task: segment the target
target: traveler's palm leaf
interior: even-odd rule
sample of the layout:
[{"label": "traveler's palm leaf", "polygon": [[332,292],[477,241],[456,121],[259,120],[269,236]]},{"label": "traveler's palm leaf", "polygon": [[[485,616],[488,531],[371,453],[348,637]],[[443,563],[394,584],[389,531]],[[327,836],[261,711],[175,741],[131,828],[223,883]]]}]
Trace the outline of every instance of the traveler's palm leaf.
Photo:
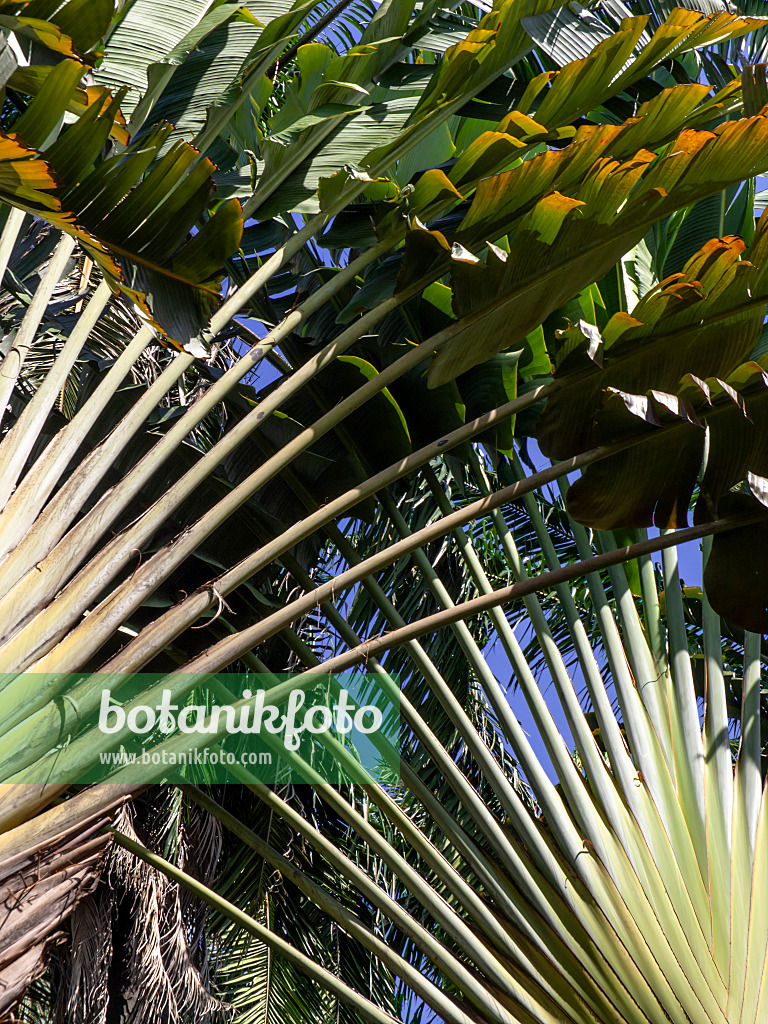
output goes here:
[{"label": "traveler's palm leaf", "polygon": [[[98,706],[106,672],[126,709],[190,693],[190,673],[212,674],[232,665],[261,672],[274,699],[331,672],[362,665],[400,703],[404,732],[399,784],[315,785],[312,815],[289,793],[237,773],[249,794],[244,809],[209,786],[185,791],[273,873],[311,905],[302,923],[276,914],[271,886],[222,872],[221,891],[155,842],[118,830],[114,839],[212,907],[219,946],[259,967],[264,947],[312,983],[265,1007],[391,1022],[400,1010],[392,979],[446,1022],[752,1024],[766,1015],[768,817],[761,792],[760,643],[745,636],[740,756],[734,770],[718,616],[702,603],[707,706],[702,731],[672,535],[613,551],[621,538],[586,534],[543,487],[585,468],[579,488],[631,442],[650,443],[625,427],[595,441],[571,410],[615,371],[625,405],[651,387],[674,397],[684,373],[718,378],[698,386],[728,426],[740,449],[715,445],[698,493],[711,514],[683,537],[734,531],[726,491],[750,472],[759,504],[748,525],[764,516],[763,417],[745,418],[739,395],[762,374],[747,363],[764,313],[764,227],[759,227],[747,262],[736,240],[709,243],[679,278],[648,294],[630,316],[610,296],[615,266],[655,222],[759,173],[768,165],[768,121],[738,78],[713,95],[700,82],[634,94],[661,63],[760,26],[735,15],[674,10],[653,32],[646,17],[628,18],[587,57],[532,78],[501,118],[479,119],[484,96],[535,41],[551,3],[501,3],[433,66],[419,96],[368,95],[402,81],[438,7],[382,4],[358,45],[336,54],[312,36],[319,5],[287,5],[197,93],[177,142],[153,121],[191,66],[189,81],[202,82],[233,27],[253,27],[261,6],[187,5],[173,35],[127,57],[127,32],[139,2],[116,14],[98,78],[112,86],[123,53],[130,116],[139,137],[104,157],[103,146],[126,144],[116,100],[78,91],[84,65],[58,33],[60,60],[42,75],[27,74],[4,198],[69,234],[53,252],[31,297],[21,288],[28,309],[4,349],[0,459],[0,683],[1,849],[19,869],[46,850],[38,911],[24,904],[0,956],[4,1011],[40,966],[46,939],[93,882],[94,828],[138,787],[127,769],[73,797],[66,792],[98,759],[105,737],[81,724]],[[113,287],[143,302],[182,350],[163,356],[161,371],[126,396],[123,382],[155,342],[146,326],[127,339],[75,411],[64,404]],[[74,238],[98,265],[92,287],[78,262],[84,306],[43,380],[23,371],[28,350],[46,346],[59,279],[71,273]],[[512,428],[529,437],[545,400],[541,435],[555,421],[565,461],[525,477],[513,452]],[[245,229],[235,200],[216,206],[207,154],[233,161],[259,223]],[[235,345],[230,367],[201,369],[194,403],[184,390],[201,345]],[[163,320],[162,304],[176,308],[176,284],[205,299],[196,323]],[[320,249],[327,228],[336,253],[347,249],[341,224],[376,235],[332,264]],[[541,754],[509,705],[508,681],[526,698]],[[119,687],[142,667],[169,674],[136,696]],[[267,73],[287,53],[284,124]],[[0,249],[10,264],[23,217],[9,213]],[[662,447],[690,427],[661,417],[652,442]],[[689,340],[666,362],[657,356],[674,328]],[[663,548],[663,616],[650,554]],[[617,92],[630,108],[620,124],[604,124]],[[444,128],[451,146],[445,167],[430,158]],[[220,957],[220,991],[231,991],[231,960]],[[542,661],[551,680],[556,720],[543,696]],[[360,775],[346,750],[327,737],[331,753]],[[537,645],[517,636],[521,606]],[[221,297],[218,283],[227,260],[232,293]],[[391,103],[380,136],[373,128],[381,104]],[[727,328],[729,345],[711,347],[711,335]],[[260,318],[258,336],[235,316]],[[307,940],[306,919],[329,949]],[[273,382],[254,382],[269,360]],[[297,668],[290,685],[270,677]],[[504,668],[486,656],[493,640]],[[184,734],[164,746],[186,751]]]}]

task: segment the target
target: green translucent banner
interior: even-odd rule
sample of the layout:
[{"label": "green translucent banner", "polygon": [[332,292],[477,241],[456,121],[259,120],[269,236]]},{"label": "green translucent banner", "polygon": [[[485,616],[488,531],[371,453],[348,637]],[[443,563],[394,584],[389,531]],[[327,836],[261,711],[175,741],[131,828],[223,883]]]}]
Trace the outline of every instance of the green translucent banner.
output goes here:
[{"label": "green translucent banner", "polygon": [[361,671],[332,675],[310,672],[290,674],[245,674],[223,673],[212,676],[184,674],[93,674],[0,676],[0,692],[10,685],[23,696],[0,741],[0,783],[73,785],[94,783],[137,784],[162,782],[259,783],[267,784],[395,782],[399,776],[400,723],[399,690],[390,677]]}]

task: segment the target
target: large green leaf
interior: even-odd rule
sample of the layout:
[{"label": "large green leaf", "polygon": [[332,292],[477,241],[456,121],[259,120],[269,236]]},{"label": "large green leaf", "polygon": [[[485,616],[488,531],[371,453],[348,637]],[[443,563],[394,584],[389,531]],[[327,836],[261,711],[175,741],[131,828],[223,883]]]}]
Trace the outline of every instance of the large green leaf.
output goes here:
[{"label": "large green leaf", "polygon": [[[368,154],[384,136],[396,139],[418,101],[413,97],[401,97],[384,104],[376,104],[356,115],[351,113],[363,104],[378,77],[399,54],[398,38],[407,26],[413,12],[412,6],[403,0],[390,0],[383,4],[356,46],[344,54],[334,56],[317,44],[301,53],[296,78],[289,84],[287,107],[278,114],[267,138],[258,146],[253,142],[251,148],[260,148],[263,158],[254,194],[248,206],[249,212],[259,211],[260,217],[270,216],[310,200],[308,208],[314,213],[316,209],[311,200],[321,176],[332,174],[345,164],[364,163]],[[347,116],[355,116],[355,123],[346,124]]]},{"label": "large green leaf", "polygon": [[[188,236],[201,218],[213,194],[212,164],[186,143],[177,143],[158,160],[171,130],[169,125],[122,153],[103,158],[103,148],[113,130],[118,111],[118,99],[106,104],[97,98],[75,122],[51,142],[86,70],[79,62],[66,59],[52,69],[28,107],[14,125],[16,137],[44,150],[44,158],[39,157],[28,166],[45,168],[43,175],[58,182],[51,199],[40,199],[21,178],[17,184],[9,177],[6,197],[32,212],[56,204],[47,219],[76,236],[115,284],[133,298],[172,341],[182,346],[197,336],[218,303],[218,287],[214,277],[239,242],[243,224],[240,206],[235,199],[219,208],[188,243]],[[19,145],[7,140],[6,145],[12,150]]]},{"label": "large green leaf", "polygon": [[7,199],[13,199],[38,213],[45,211],[55,212],[61,208],[59,202],[53,194],[58,184],[48,165],[40,157],[36,150],[9,138],[1,138],[0,143],[0,188]]},{"label": "large green leaf", "polygon": [[[152,111],[152,121],[166,120],[174,125],[173,137],[192,143],[204,129],[208,118],[217,107],[224,106],[235,98],[249,59],[261,36],[262,26],[247,17],[252,5],[233,5],[215,7],[210,16],[216,16],[216,21],[186,57],[174,68],[172,78],[163,87],[162,92]],[[264,100],[268,94],[268,81],[264,79],[253,88],[254,100],[246,100],[238,116],[242,118],[259,116],[259,108],[251,106],[255,99]],[[220,139],[209,152],[219,167],[223,168],[234,161],[235,155]],[[150,76],[159,82],[165,73],[164,64],[150,68]],[[201,26],[207,28],[204,18]]]},{"label": "large green leaf", "polygon": [[[768,164],[768,130],[763,117],[732,123],[717,134],[683,131],[662,160],[649,150],[640,150],[634,158],[621,162],[608,158],[597,161],[574,199],[557,191],[539,201],[522,220],[511,241],[509,253],[490,248],[485,263],[470,254],[452,261],[454,299],[462,314],[471,316],[472,343],[458,332],[436,356],[429,380],[438,385],[531,332],[546,315],[577,293],[592,280],[598,279],[644,235],[649,225],[669,211],[684,205]],[[540,166],[549,180],[547,153],[481,185],[455,237],[463,245],[476,245],[480,238],[490,240],[508,229],[542,184],[537,175]],[[478,340],[477,324],[485,324],[482,338]],[[524,189],[515,187],[520,179]]]},{"label": "large green leaf", "polygon": [[129,91],[122,104],[126,113],[131,113],[149,86],[148,75],[149,69],[169,58],[179,43],[192,32],[214,5],[214,0],[135,0],[124,7],[107,40],[106,56],[94,74],[96,82],[111,87],[126,87]]},{"label": "large green leaf", "polygon": [[[704,571],[703,582],[709,600],[716,612],[728,620],[754,632],[764,632],[768,619],[768,566],[766,562],[768,531],[766,524],[760,522],[715,536]],[[732,494],[720,500],[721,513],[734,516],[755,514],[761,507],[753,497],[742,494]]]},{"label": "large green leaf", "polygon": [[[676,396],[653,391],[646,395],[616,393],[597,417],[603,437],[622,441],[628,449],[590,466],[568,491],[568,507],[575,519],[597,528],[656,525],[666,529],[685,522],[705,454],[704,426],[708,428],[705,465],[696,506],[696,517],[701,523],[740,513],[763,521],[766,500],[768,408],[767,375],[758,364],[746,363],[724,380],[687,377]],[[747,630],[764,631],[768,626],[764,576],[754,554],[765,546],[766,525],[762,522],[732,531],[734,535],[713,542],[714,560],[705,581],[708,599],[714,609]],[[729,493],[741,481],[758,499]]]},{"label": "large green leaf", "polygon": [[611,37],[614,33],[596,16],[586,9],[580,9],[577,16],[568,3],[556,9],[526,18],[523,22],[524,27],[539,48],[560,67],[577,60],[587,57],[599,43]]},{"label": "large green leaf", "polygon": [[752,246],[747,250],[739,238],[710,242],[687,263],[682,273],[667,279],[645,296],[629,314],[617,313],[596,336],[598,346],[590,353],[595,338],[586,337],[577,326],[562,332],[559,351],[555,353],[556,378],[564,386],[551,398],[539,423],[538,439],[544,453],[554,458],[565,458],[598,444],[601,436],[593,412],[610,389],[643,394],[650,390],[675,391],[682,376],[689,372],[701,378],[726,377],[751,354],[761,330],[768,293],[768,221],[762,220]]},{"label": "large green leaf", "polygon": [[[313,152],[316,141],[311,126],[288,140],[268,142],[265,146],[265,161],[257,163],[258,178],[254,198],[258,201],[261,187],[270,195],[256,207],[260,218],[265,219],[289,210],[295,210],[303,214],[319,211],[318,186],[322,178],[330,177],[345,165],[358,165],[363,163],[369,152],[380,144],[384,134],[396,139],[407,121],[415,103],[413,99],[405,98],[335,113],[321,119],[326,129],[319,152]],[[297,164],[297,149],[300,153],[306,145],[309,154]],[[286,179],[271,192],[271,180]]]},{"label": "large green leaf", "polygon": [[[56,25],[71,38],[76,48],[81,54],[96,48],[106,34],[115,13],[115,0],[69,0],[55,12]],[[30,16],[30,7],[34,7],[34,3],[25,9],[25,15]]]},{"label": "large green leaf", "polygon": [[[521,357],[521,350],[514,352],[500,353],[458,378],[456,382],[465,405],[467,419],[472,419],[515,398],[517,394],[517,365]],[[479,439],[490,447],[504,454],[512,454],[515,420],[511,418],[485,434],[479,435]]]},{"label": "large green leaf", "polygon": [[[568,491],[568,507],[576,519],[599,529],[653,525],[668,528],[685,523],[694,490],[699,487],[695,516],[700,523],[715,520],[734,505],[728,493],[739,483],[748,484],[759,501],[765,503],[768,466],[765,456],[768,407],[767,376],[759,364],[751,362],[729,369],[739,351],[721,352],[688,309],[674,318],[679,324],[673,335],[675,343],[688,333],[702,344],[689,353],[689,364],[714,357],[720,363],[717,375],[704,380],[693,371],[682,376],[670,366],[677,385],[670,393],[654,388],[640,394],[605,385],[601,404],[595,406],[593,437],[580,440],[595,445],[617,444],[620,451],[588,467]],[[718,542],[720,550],[741,551],[743,563],[731,565],[745,590],[741,616],[735,614],[732,598],[727,605],[728,613],[750,630],[767,623],[755,576],[749,573],[745,547],[738,534],[731,542]],[[729,316],[728,306],[720,310],[717,338],[746,334],[749,348],[749,312]],[[643,374],[636,359],[643,343],[631,353],[627,369],[639,384]],[[725,605],[714,588],[709,595],[713,606],[722,611]],[[752,309],[752,335],[758,331],[763,315],[760,307],[756,318]],[[722,570],[718,570],[713,587],[725,583]],[[553,424],[545,412],[542,423],[544,429]],[[749,291],[741,291],[749,300],[741,305],[752,306]],[[694,321],[687,331],[679,320]],[[569,435],[561,420],[560,437]],[[752,536],[757,528],[750,527],[744,536]]]},{"label": "large green leaf", "polygon": [[[751,189],[748,183],[728,188],[719,195],[714,195],[694,205],[686,212],[680,224],[676,226],[673,244],[668,248],[661,278],[682,270],[686,261],[711,238],[729,235],[740,235],[749,243],[754,229],[754,216]],[[660,224],[659,231],[663,233],[664,225]]]},{"label": "large green leaf", "polygon": [[[750,21],[723,14],[706,17],[682,10],[675,10],[634,58],[635,46],[644,35],[647,18],[628,18],[622,21],[620,29],[597,45],[589,56],[569,63],[558,74],[543,73],[530,81],[516,106],[520,114],[533,114],[540,124],[552,128],[566,124],[649,72],[657,63],[698,44],[741,35],[754,26]],[[469,89],[478,94],[505,70],[524,49],[526,37],[521,19],[545,13],[555,6],[547,2],[532,2],[525,7],[508,1],[483,20],[477,30],[450,51],[413,114],[408,132],[424,134],[433,119],[440,117],[445,108],[451,109],[455,94],[465,97]],[[377,160],[386,159],[387,148],[383,147],[372,156]]]}]

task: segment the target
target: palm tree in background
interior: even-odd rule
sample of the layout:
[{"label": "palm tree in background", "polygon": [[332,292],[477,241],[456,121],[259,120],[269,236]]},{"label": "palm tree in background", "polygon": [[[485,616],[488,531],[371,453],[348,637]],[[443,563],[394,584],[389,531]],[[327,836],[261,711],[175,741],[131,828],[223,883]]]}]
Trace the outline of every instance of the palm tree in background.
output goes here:
[{"label": "palm tree in background", "polygon": [[[151,3],[49,4],[3,4],[5,101],[0,252],[4,269],[0,553],[2,825],[0,1007],[26,1019],[113,1020],[329,1019],[483,1021],[760,1021],[763,1010],[765,830],[760,739],[765,387],[762,371],[766,226],[754,221],[754,178],[768,163],[763,23],[748,9],[602,6],[593,12],[511,0],[486,13],[471,5]],[[143,791],[123,775],[87,789],[39,781],[51,755],[77,780],[98,755],[93,733],[77,725],[99,699],[92,673],[156,672],[184,700],[184,673],[294,671],[292,686],[363,664],[385,692],[399,693],[403,732],[399,781],[269,788],[243,772],[240,788],[202,784]],[[706,537],[705,593],[681,589],[675,541]],[[524,694],[557,786],[509,706],[507,681]],[[571,737],[558,730],[544,695],[561,706]],[[153,692],[124,690],[125,708],[152,701]]]}]

